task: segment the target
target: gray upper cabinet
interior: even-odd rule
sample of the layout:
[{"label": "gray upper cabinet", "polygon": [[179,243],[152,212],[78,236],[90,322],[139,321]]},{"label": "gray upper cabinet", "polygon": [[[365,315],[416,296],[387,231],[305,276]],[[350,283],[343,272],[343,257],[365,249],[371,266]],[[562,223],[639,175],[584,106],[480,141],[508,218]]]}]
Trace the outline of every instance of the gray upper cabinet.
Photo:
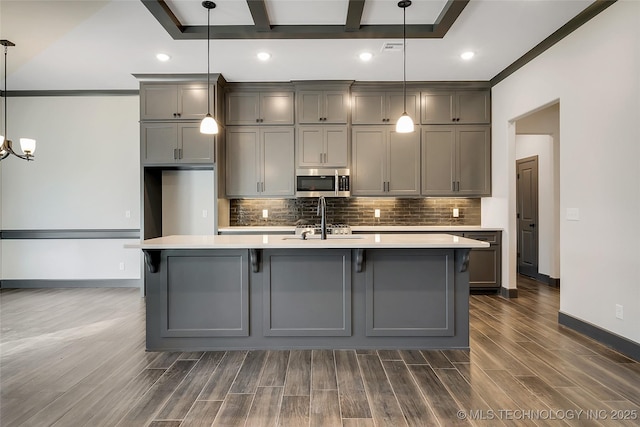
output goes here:
[{"label": "gray upper cabinet", "polygon": [[[364,91],[352,93],[352,124],[395,124],[398,119],[404,112],[404,97],[402,92],[372,92]],[[419,94],[410,92],[407,95],[407,112],[417,123],[419,115]]]},{"label": "gray upper cabinet", "polygon": [[292,127],[247,127],[235,128],[227,128],[226,171],[226,192],[228,196],[239,197],[290,197],[294,195],[294,132]]},{"label": "gray upper cabinet", "polygon": [[309,90],[301,90],[296,92],[297,100],[297,122],[301,124],[346,124],[348,121],[348,116],[349,94],[348,90],[327,90],[323,91]]},{"label": "gray upper cabinet", "polygon": [[349,158],[348,133],[347,126],[299,126],[297,130],[298,131],[297,146],[297,166],[302,168],[309,167],[333,167],[348,168]]},{"label": "gray upper cabinet", "polygon": [[198,82],[192,83],[170,84],[149,84],[143,83],[141,86],[140,106],[141,120],[170,120],[174,119],[191,120],[198,120],[203,118],[207,112],[207,94],[210,93],[211,97],[211,112],[215,115],[214,107],[215,105],[215,85],[211,85],[211,91],[208,93],[206,83]]},{"label": "gray upper cabinet", "polygon": [[446,92],[440,91],[423,91],[421,95],[421,124],[486,124],[490,123],[490,91],[469,91]]},{"label": "gray upper cabinet", "polygon": [[184,164],[213,164],[215,160],[215,141],[214,136],[200,133],[198,122],[188,123],[153,122],[149,123],[141,123],[141,160],[143,165],[155,165],[179,163]]},{"label": "gray upper cabinet", "polygon": [[455,196],[472,197],[489,196],[491,192],[490,172],[491,160],[490,126],[424,126],[422,132],[422,196]]},{"label": "gray upper cabinet", "polygon": [[353,179],[352,188],[352,196],[420,196],[420,131],[406,134],[398,134],[392,128],[385,126],[369,126],[353,128],[352,147],[352,175]]},{"label": "gray upper cabinet", "polygon": [[226,125],[294,125],[294,97],[293,92],[284,92],[235,92],[227,94],[226,110]]}]

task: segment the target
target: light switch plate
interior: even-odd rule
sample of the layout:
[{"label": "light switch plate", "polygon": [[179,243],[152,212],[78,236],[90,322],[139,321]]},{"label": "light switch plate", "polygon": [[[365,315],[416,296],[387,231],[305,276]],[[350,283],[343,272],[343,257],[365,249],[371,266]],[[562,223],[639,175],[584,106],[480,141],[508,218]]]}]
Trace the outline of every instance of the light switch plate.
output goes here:
[{"label": "light switch plate", "polygon": [[580,210],[577,208],[567,208],[566,211],[566,219],[570,221],[579,221],[580,219]]}]

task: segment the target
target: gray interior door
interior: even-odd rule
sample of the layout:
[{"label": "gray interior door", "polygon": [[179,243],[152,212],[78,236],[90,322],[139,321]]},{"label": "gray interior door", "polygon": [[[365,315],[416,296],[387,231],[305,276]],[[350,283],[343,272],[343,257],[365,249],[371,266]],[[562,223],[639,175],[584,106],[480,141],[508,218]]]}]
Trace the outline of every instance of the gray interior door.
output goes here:
[{"label": "gray interior door", "polygon": [[538,156],[521,159],[516,161],[517,171],[517,205],[518,253],[518,273],[531,277],[537,277],[538,271]]}]

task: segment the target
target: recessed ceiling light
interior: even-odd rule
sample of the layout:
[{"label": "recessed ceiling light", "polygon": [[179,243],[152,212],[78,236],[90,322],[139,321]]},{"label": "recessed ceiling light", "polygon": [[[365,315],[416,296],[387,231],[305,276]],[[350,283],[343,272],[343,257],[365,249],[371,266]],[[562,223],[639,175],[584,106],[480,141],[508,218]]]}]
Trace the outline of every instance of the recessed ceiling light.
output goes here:
[{"label": "recessed ceiling light", "polygon": [[171,57],[167,54],[163,53],[158,53],[156,56],[156,58],[160,61],[164,62],[169,61]]},{"label": "recessed ceiling light", "polygon": [[471,51],[466,51],[461,54],[460,57],[465,60],[469,60],[474,57],[475,53]]},{"label": "recessed ceiling light", "polygon": [[364,52],[360,53],[359,57],[361,60],[366,62],[367,61],[371,60],[373,56],[373,54],[369,52]]},{"label": "recessed ceiling light", "polygon": [[271,58],[271,54],[267,52],[259,52],[257,55],[258,59],[259,59],[262,61],[266,61],[270,59]]}]

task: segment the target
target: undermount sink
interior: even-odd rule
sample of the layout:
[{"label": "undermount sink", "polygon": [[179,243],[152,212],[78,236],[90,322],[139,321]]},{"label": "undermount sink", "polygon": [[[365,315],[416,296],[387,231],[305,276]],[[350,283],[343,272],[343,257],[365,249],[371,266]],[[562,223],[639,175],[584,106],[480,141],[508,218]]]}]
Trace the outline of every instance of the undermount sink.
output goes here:
[{"label": "undermount sink", "polygon": [[[343,235],[338,234],[334,235],[327,235],[327,240],[342,240],[361,239],[365,237],[360,235],[341,234]],[[311,234],[306,236],[306,240],[321,240],[321,234]],[[283,240],[304,240],[300,234],[295,236],[287,236],[283,237]]]}]

